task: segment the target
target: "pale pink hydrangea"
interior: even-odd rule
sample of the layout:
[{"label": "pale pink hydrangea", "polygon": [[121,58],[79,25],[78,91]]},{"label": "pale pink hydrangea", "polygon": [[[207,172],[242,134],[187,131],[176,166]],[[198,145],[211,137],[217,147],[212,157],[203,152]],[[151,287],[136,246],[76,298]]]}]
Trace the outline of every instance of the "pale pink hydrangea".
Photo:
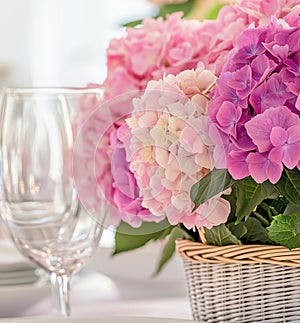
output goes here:
[{"label": "pale pink hydrangea", "polygon": [[142,98],[134,99],[134,110],[131,118],[126,120],[131,130],[132,135],[130,147],[127,152],[127,157],[130,162],[130,169],[136,178],[142,200],[142,206],[149,209],[154,216],[166,216],[171,224],[183,223],[187,228],[205,226],[209,228],[215,225],[226,222],[230,209],[230,204],[219,196],[212,199],[193,212],[194,205],[190,198],[190,190],[193,185],[213,168],[212,155],[213,145],[205,130],[207,121],[208,89],[214,84],[216,77],[202,65],[198,69],[185,71],[176,76],[170,75],[159,81],[150,81]]},{"label": "pale pink hydrangea", "polygon": [[257,183],[261,183],[268,179],[275,184],[280,178],[284,167],[292,169],[300,165],[300,108],[299,104],[300,82],[300,6],[296,6],[286,17],[285,20],[273,18],[267,26],[248,29],[241,34],[238,40],[236,48],[231,52],[227,62],[217,82],[209,109],[209,115],[212,123],[210,129],[216,144],[215,154],[217,167],[228,169],[232,176],[237,180],[251,175]]}]

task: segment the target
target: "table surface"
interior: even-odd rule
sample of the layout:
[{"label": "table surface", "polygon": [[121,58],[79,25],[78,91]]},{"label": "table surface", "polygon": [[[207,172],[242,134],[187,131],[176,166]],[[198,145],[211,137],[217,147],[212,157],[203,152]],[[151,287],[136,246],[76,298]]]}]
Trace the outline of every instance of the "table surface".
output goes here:
[{"label": "table surface", "polygon": [[[72,282],[72,317],[88,317],[131,316],[165,318],[184,319],[191,320],[192,316],[188,299],[182,263],[178,256],[173,258],[161,274],[156,277],[151,277],[154,271],[160,251],[156,249],[157,246],[150,245],[141,249],[111,257],[111,248],[99,248],[90,262],[82,272],[75,276]],[[17,287],[15,287],[16,310],[11,313],[0,313],[0,322],[10,317],[14,317],[14,319],[35,318],[48,317],[52,316],[51,303],[51,290],[48,282],[43,288],[43,294],[36,302],[18,312],[18,302],[23,302],[18,297]]]}]

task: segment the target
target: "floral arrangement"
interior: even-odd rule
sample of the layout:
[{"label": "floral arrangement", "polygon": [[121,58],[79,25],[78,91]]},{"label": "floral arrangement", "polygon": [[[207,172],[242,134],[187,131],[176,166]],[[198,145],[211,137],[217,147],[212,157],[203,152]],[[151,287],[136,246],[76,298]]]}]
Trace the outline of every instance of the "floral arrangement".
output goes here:
[{"label": "floral arrangement", "polygon": [[[152,240],[168,239],[159,266],[159,270],[172,254],[175,239],[182,237],[199,241],[199,229],[203,230],[207,244],[219,245],[252,243],[279,244],[292,248],[300,247],[300,234],[298,230],[300,222],[300,11],[300,0],[241,0],[236,3],[224,5],[215,20],[202,21],[183,19],[181,13],[175,13],[163,18],[145,19],[139,27],[128,28],[125,38],[112,40],[107,51],[108,73],[104,84],[104,106],[113,111],[109,124],[102,133],[102,138],[96,150],[96,169],[102,169],[101,177],[96,171],[97,183],[101,186],[105,175],[105,194],[117,211],[116,253],[139,247]],[[116,97],[126,96],[129,91],[137,91],[127,101],[125,110],[112,109]]]}]

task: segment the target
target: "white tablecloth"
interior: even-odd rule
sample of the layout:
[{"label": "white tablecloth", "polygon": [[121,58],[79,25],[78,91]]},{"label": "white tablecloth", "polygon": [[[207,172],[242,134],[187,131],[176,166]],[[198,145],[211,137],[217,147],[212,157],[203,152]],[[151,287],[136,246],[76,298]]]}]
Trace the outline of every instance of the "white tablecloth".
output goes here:
[{"label": "white tablecloth", "polygon": [[[192,319],[185,283],[181,260],[174,257],[163,272],[155,278],[151,278],[155,265],[159,252],[153,245],[136,251],[116,256],[112,258],[110,256],[111,250],[103,248],[98,250],[90,263],[79,275],[75,276],[72,282],[72,317],[129,316]],[[25,308],[19,306],[26,296],[30,298],[30,291],[26,294],[16,287],[8,297],[12,297],[15,307],[9,311],[8,307],[0,312],[1,319],[9,317],[19,318],[32,317],[48,317],[52,315],[51,306],[51,290],[48,283],[40,287],[41,295]],[[0,289],[0,303],[4,296]]]}]

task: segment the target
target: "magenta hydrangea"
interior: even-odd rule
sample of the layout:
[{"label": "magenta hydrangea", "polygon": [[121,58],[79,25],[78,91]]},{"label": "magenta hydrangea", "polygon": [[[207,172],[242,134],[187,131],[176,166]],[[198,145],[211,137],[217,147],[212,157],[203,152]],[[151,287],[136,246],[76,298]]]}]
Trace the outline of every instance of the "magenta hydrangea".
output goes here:
[{"label": "magenta hydrangea", "polygon": [[253,27],[246,30],[238,38],[236,48],[231,52],[218,80],[209,108],[209,116],[211,121],[210,132],[216,144],[215,155],[216,167],[221,168],[227,168],[235,179],[240,179],[251,175],[256,182],[260,183],[266,180],[276,183],[280,178],[284,167],[292,169],[300,164],[300,107],[299,103],[300,77],[300,6],[293,9],[284,19],[273,18],[267,26]]}]

